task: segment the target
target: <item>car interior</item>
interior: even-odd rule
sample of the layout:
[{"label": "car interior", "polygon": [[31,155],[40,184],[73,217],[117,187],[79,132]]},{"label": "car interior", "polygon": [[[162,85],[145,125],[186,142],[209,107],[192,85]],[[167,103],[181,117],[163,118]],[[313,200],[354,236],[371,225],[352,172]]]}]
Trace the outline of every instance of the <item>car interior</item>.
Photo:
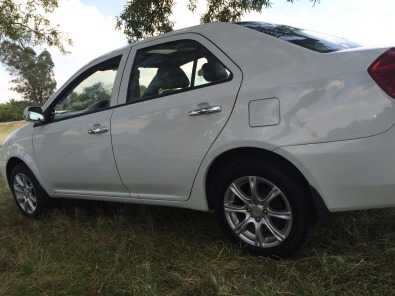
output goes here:
[{"label": "car interior", "polygon": [[[127,102],[137,102],[174,93],[201,86],[224,81],[230,78],[231,74],[219,60],[205,48],[194,40],[181,40],[139,50],[136,55],[128,90]],[[104,63],[81,80],[80,84],[55,106],[52,117],[59,119],[104,109],[110,107],[111,90],[106,83],[112,79],[115,80],[116,70],[119,64],[119,58],[108,63]]]},{"label": "car interior", "polygon": [[[225,80],[230,77],[230,73],[220,61],[198,43],[191,40],[185,40],[174,43],[170,43],[152,48],[138,51],[131,77],[128,94],[128,102],[135,102],[169,94],[196,87],[195,82],[198,77],[204,82],[199,84],[210,84]],[[148,79],[142,76],[145,69],[154,69],[155,73],[146,86],[143,81]],[[204,62],[200,69],[197,69],[199,60]]]}]

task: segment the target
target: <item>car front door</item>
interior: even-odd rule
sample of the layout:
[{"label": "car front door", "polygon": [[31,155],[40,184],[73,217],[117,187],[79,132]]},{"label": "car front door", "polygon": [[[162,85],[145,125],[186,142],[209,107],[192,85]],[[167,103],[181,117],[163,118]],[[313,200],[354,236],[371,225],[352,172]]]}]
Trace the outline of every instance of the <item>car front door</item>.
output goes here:
[{"label": "car front door", "polygon": [[127,57],[127,50],[101,59],[86,67],[74,76],[66,86],[62,88],[56,98],[44,111],[46,119],[44,124],[36,126],[34,130],[33,142],[37,164],[42,175],[47,181],[52,195],[57,196],[82,197],[96,196],[109,197],[117,196],[121,197],[129,194],[121,182],[116,168],[111,145],[110,120],[112,108],[116,103],[122,73]]},{"label": "car front door", "polygon": [[197,34],[181,34],[176,36],[143,43],[133,47],[125,70],[121,88],[120,99],[125,105],[115,108],[111,119],[113,148],[117,166],[123,182],[134,198],[157,200],[187,200],[196,174],[205,154],[220,132],[232,112],[242,78],[241,71],[222,51],[207,39]]}]

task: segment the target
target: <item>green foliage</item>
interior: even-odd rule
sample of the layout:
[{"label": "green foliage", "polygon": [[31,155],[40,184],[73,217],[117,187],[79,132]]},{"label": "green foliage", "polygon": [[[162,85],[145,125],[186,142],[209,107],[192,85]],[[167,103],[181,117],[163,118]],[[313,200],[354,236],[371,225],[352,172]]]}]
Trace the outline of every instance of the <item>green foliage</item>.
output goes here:
[{"label": "green foliage", "polygon": [[8,41],[4,41],[0,46],[0,59],[7,67],[11,74],[15,77],[12,81],[14,85],[11,89],[20,94],[24,100],[29,101],[36,104],[41,105],[46,101],[56,88],[56,83],[53,71],[54,65],[50,53],[45,50],[38,55],[36,53],[32,48],[26,46],[26,48]]},{"label": "green foliage", "polygon": [[312,235],[298,255],[286,260],[281,260],[253,256],[225,240],[213,214],[170,208],[60,200],[58,208],[53,209],[41,219],[33,221],[21,216],[4,182],[0,184],[0,295],[78,295],[151,296],[158,295],[181,296],[276,296],[321,296],[328,295],[373,296],[394,295],[395,287],[394,263],[395,259],[395,209],[364,212],[334,214],[329,225],[315,227]]},{"label": "green foliage", "polygon": [[[169,19],[172,14],[174,4],[174,0],[130,0],[125,7],[121,14],[117,19],[117,28],[123,31],[130,42],[133,42],[151,36],[171,31],[173,28],[173,24]],[[202,23],[206,23],[218,21],[223,22],[234,22],[239,21],[244,14],[251,12],[261,12],[263,8],[269,7],[273,4],[271,0],[207,0],[207,10],[201,18]],[[189,0],[187,6],[189,10],[194,11],[196,10],[198,0]],[[309,0],[315,3],[320,0]],[[282,1],[293,2],[293,0],[284,0]]]},{"label": "green foliage", "polygon": [[53,12],[58,6],[58,0],[26,0],[22,1],[12,0],[0,0],[0,43],[6,41],[7,41],[25,46],[32,46],[43,45],[54,46],[65,52],[63,45],[63,41],[70,43],[72,42],[66,39],[59,27],[52,24],[46,16],[46,14]]},{"label": "green foliage", "polygon": [[173,27],[173,23],[169,19],[174,4],[174,0],[131,0],[117,19],[117,28],[122,29],[124,33],[128,36],[129,41],[134,41],[158,34],[171,31]]},{"label": "green foliage", "polygon": [[21,101],[11,100],[8,102],[0,104],[0,122],[18,121],[23,119],[23,110],[31,103],[26,101]]},{"label": "green foliage", "polygon": [[207,11],[202,17],[202,22],[206,23],[218,21],[221,22],[232,22],[239,21],[242,15],[249,12],[254,11],[261,12],[263,7],[271,7],[271,1],[269,0],[212,0],[207,0],[208,7]]}]

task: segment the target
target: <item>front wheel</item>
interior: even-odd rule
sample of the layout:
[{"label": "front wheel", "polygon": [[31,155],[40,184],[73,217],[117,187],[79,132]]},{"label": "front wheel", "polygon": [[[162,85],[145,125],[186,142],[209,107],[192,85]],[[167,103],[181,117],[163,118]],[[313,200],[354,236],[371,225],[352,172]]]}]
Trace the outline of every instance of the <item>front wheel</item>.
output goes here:
[{"label": "front wheel", "polygon": [[40,185],[36,179],[33,174],[26,166],[22,164],[17,164],[13,169],[11,173],[9,181],[11,190],[13,194],[16,204],[22,213],[26,216],[34,218],[38,217],[48,205],[49,198],[46,192]]},{"label": "front wheel", "polygon": [[225,231],[230,237],[251,251],[260,255],[285,257],[290,255],[296,251],[305,239],[309,228],[309,205],[305,186],[292,174],[288,174],[274,164],[260,161],[250,161],[246,159],[231,164],[221,170],[217,176],[216,199],[215,211]]}]

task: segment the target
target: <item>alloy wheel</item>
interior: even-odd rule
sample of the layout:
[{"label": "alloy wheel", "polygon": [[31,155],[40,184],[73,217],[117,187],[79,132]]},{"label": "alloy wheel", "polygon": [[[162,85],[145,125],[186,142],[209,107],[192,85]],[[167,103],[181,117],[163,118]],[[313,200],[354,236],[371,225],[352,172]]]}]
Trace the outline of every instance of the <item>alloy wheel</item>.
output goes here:
[{"label": "alloy wheel", "polygon": [[232,231],[242,240],[250,245],[261,248],[271,248],[280,245],[289,235],[292,229],[293,217],[291,206],[285,194],[272,182],[264,178],[256,176],[244,176],[233,181],[226,190],[224,200],[224,209],[225,217]]},{"label": "alloy wheel", "polygon": [[26,174],[22,173],[17,173],[14,177],[13,184],[13,188],[15,195],[16,200],[19,206],[24,212],[28,214],[32,214],[36,211],[37,207],[37,202],[36,191],[33,183],[31,179]]}]

